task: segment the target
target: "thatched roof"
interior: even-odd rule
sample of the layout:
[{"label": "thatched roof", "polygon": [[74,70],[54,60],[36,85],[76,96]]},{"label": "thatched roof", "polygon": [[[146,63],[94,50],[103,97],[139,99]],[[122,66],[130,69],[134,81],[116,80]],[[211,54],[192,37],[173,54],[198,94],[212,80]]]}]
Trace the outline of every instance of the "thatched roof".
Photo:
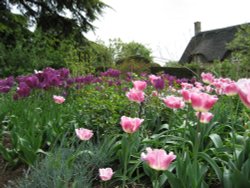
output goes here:
[{"label": "thatched roof", "polygon": [[188,63],[192,61],[193,57],[197,55],[201,55],[206,61],[207,62],[211,62],[215,60],[222,60],[230,53],[228,49],[226,47],[227,43],[231,42],[234,38],[235,34],[242,25],[237,25],[235,26],[227,27],[225,28],[207,31],[198,33],[191,39],[182,56],[179,61],[179,63]]}]

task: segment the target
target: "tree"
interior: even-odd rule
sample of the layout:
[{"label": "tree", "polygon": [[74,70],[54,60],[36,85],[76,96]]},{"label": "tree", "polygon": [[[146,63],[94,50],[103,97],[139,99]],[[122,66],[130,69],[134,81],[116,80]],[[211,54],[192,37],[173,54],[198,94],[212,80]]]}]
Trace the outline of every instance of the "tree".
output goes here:
[{"label": "tree", "polygon": [[236,33],[235,36],[234,40],[230,42],[227,46],[228,49],[234,52],[234,54],[243,55],[247,55],[250,59],[250,25],[248,24],[243,24]]},{"label": "tree", "polygon": [[230,60],[226,60],[220,64],[216,65],[221,67],[215,67],[215,70],[221,70],[222,76],[229,75],[230,75],[230,77],[234,79],[238,79],[244,77],[249,77],[250,67],[250,24],[243,24],[236,33],[234,38],[228,45],[227,43],[227,48],[232,52]]},{"label": "tree", "polygon": [[27,19],[24,16],[16,14],[11,13],[8,7],[5,3],[1,1],[0,4],[0,43],[4,44],[7,48],[13,47],[15,46],[18,40],[22,40],[24,38],[29,38],[29,37],[31,33],[27,28],[28,27],[27,23]]},{"label": "tree", "polygon": [[[106,47],[92,43],[81,33],[95,28],[92,23],[107,5],[98,0],[0,0],[0,77],[11,75],[16,75],[25,74],[31,72],[35,69],[42,69],[48,66],[55,68],[69,66],[77,70],[84,66],[84,71],[89,69],[88,66],[94,68],[101,65],[108,65],[112,60],[110,55],[105,53],[109,50]],[[22,13],[22,15],[15,14],[11,12],[11,6],[14,6],[15,4]],[[28,31],[28,23],[36,24],[36,28],[34,32]],[[73,17],[67,17],[64,13],[68,11]]]},{"label": "tree", "polygon": [[38,28],[42,28],[42,31],[49,32],[53,34],[67,36],[75,32],[86,32],[94,29],[92,22],[97,19],[98,16],[102,14],[102,9],[109,6],[99,0],[2,0],[1,4],[6,7],[15,6],[19,9],[22,14],[28,18],[30,24],[32,25],[36,24]]},{"label": "tree", "polygon": [[116,66],[116,68],[120,70],[124,73],[129,72],[140,73],[145,72],[149,72],[150,68],[152,65],[153,60],[151,54],[151,49],[148,48],[142,44],[134,41],[128,43],[124,43],[121,39],[117,38],[119,39],[114,39],[109,41],[109,50],[111,53],[113,58],[113,62],[115,62]]},{"label": "tree", "polygon": [[140,57],[151,63],[152,61],[151,52],[152,54],[151,49],[148,48],[142,44],[134,41],[127,43],[122,42],[122,40],[118,38],[119,39],[114,39],[109,41],[109,48],[113,55],[113,59],[115,62],[128,58],[135,57]]}]

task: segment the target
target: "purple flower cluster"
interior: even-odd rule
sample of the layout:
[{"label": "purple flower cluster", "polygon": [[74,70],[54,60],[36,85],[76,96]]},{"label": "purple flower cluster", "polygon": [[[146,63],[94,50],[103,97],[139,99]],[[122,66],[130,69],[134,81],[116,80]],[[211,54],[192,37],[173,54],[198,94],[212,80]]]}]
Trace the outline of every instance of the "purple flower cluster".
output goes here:
[{"label": "purple flower cluster", "polygon": [[169,86],[173,86],[175,84],[187,83],[189,82],[194,83],[194,82],[186,78],[181,78],[181,79],[171,75],[167,74],[163,74],[162,77],[165,78],[163,79],[167,81]]},{"label": "purple flower cluster", "polygon": [[97,83],[101,83],[102,81],[102,79],[98,77],[93,76],[95,75],[90,74],[89,75],[76,77],[74,80],[75,80],[75,83],[87,85],[88,84]]},{"label": "purple flower cluster", "polygon": [[13,76],[0,80],[0,93],[8,93],[16,82],[17,87],[14,95],[14,99],[19,99],[24,97],[28,97],[33,89],[42,89],[47,90],[54,87],[58,87],[67,88],[76,83],[76,88],[81,88],[81,86],[96,83],[101,83],[105,80],[104,77],[109,77],[117,79],[115,80],[106,80],[109,86],[117,85],[121,85],[121,81],[117,80],[121,73],[119,70],[111,69],[105,72],[101,73],[101,77],[95,76],[90,74],[85,76],[79,76],[74,78],[70,77],[70,72],[67,68],[63,68],[56,70],[52,68],[48,67],[41,71],[37,71],[33,74],[24,76],[18,76],[15,80]]},{"label": "purple flower cluster", "polygon": [[12,76],[9,77],[4,79],[0,79],[0,93],[8,93],[11,89],[14,84],[14,77]]},{"label": "purple flower cluster", "polygon": [[[35,73],[30,75],[17,77],[15,80],[13,76],[4,79],[0,79],[0,93],[8,93],[15,84],[16,86],[16,92],[14,95],[14,99],[18,99],[29,96],[33,89],[42,89],[47,90],[56,87],[60,87],[65,89],[75,85],[75,88],[80,88],[85,85],[97,83],[107,83],[108,86],[121,86],[122,82],[120,79],[121,71],[113,69],[109,69],[105,72],[101,73],[100,76],[95,76],[91,74],[84,76],[80,76],[73,78],[70,76],[70,72],[67,68],[63,68],[56,70],[52,68],[48,67],[41,71],[35,71]],[[160,76],[155,76],[154,80],[152,83],[154,87],[158,90],[163,90],[166,84],[170,86],[176,83],[177,84],[190,81],[186,79],[178,79],[175,77],[167,74],[163,74]],[[125,80],[129,82],[133,79],[133,73],[127,73]],[[140,76],[147,78],[147,73]],[[145,80],[150,84],[149,80]],[[65,92],[65,90],[61,92]]]},{"label": "purple flower cluster", "polygon": [[16,81],[18,85],[17,88],[16,94],[14,95],[14,99],[17,99],[29,96],[33,88],[34,89],[44,89],[46,90],[52,87],[65,87],[71,82],[67,82],[70,73],[68,69],[64,68],[63,68],[56,70],[50,67],[46,68],[42,71],[36,72],[34,74],[25,76],[20,76],[16,78]]},{"label": "purple flower cluster", "polygon": [[109,69],[105,72],[101,73],[101,76],[109,77],[113,77],[116,78],[120,76],[121,75],[121,71],[110,68],[111,69]]}]

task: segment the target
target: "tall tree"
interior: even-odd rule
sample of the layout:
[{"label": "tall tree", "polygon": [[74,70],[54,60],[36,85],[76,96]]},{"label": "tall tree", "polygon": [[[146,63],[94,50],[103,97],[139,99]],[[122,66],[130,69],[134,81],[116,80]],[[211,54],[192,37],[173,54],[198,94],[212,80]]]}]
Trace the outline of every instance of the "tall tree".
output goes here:
[{"label": "tall tree", "polygon": [[151,55],[152,53],[151,49],[148,48],[144,45],[140,43],[132,41],[133,42],[126,43],[122,41],[122,40],[118,38],[119,39],[114,39],[109,41],[109,48],[113,55],[113,60],[116,61],[136,56],[139,57],[141,57],[145,59],[149,62],[152,62],[153,60]]},{"label": "tall tree", "polygon": [[12,47],[16,45],[17,40],[21,40],[23,38],[28,38],[31,32],[27,29],[28,25],[27,24],[27,20],[24,16],[16,14],[14,14],[10,12],[10,8],[8,7],[6,2],[2,1],[0,1],[0,43],[4,44],[7,47]]},{"label": "tall tree", "polygon": [[102,9],[109,6],[99,0],[2,0],[2,4],[8,6],[17,6],[21,13],[27,17],[31,25],[36,24],[38,28],[42,29],[42,31],[51,32],[57,35],[62,35],[67,36],[72,34],[72,32],[86,32],[90,30],[94,29],[93,21],[97,19],[102,13]]}]

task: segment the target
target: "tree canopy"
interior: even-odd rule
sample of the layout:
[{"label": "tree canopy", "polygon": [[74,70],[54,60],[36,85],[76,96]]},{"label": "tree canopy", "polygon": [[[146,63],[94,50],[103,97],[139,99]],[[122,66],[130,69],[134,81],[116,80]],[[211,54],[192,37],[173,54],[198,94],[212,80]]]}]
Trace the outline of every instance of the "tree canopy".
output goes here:
[{"label": "tree canopy", "polygon": [[113,57],[114,62],[124,59],[137,56],[137,57],[141,57],[148,61],[148,62],[152,62],[152,58],[151,53],[152,55],[151,49],[148,48],[144,45],[140,43],[132,41],[133,42],[126,43],[121,40],[120,38],[116,39],[110,40],[109,49],[112,51]]},{"label": "tree canopy", "polygon": [[0,4],[1,9],[9,10],[10,11],[12,7],[16,6],[19,11],[29,20],[29,25],[35,25],[43,31],[56,33],[58,35],[63,35],[67,36],[71,34],[76,31],[79,32],[86,32],[94,29],[93,21],[97,19],[99,15],[101,15],[104,8],[109,6],[99,0],[2,0]]}]

